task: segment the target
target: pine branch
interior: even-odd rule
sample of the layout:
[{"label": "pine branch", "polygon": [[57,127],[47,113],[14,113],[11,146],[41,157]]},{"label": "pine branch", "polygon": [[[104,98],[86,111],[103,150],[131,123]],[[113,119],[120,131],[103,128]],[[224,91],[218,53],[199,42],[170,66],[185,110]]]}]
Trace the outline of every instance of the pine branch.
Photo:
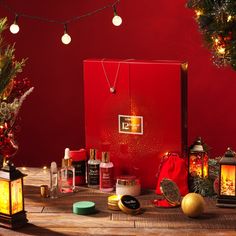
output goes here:
[{"label": "pine branch", "polygon": [[213,57],[213,62],[219,67],[230,65],[236,71],[236,64],[235,60],[236,49],[235,45],[236,35],[236,0],[187,0],[187,7],[193,9],[196,13],[195,19],[199,26],[200,32],[202,33],[206,46],[209,47],[212,52]]},{"label": "pine branch", "polygon": [[8,45],[5,47],[3,47],[3,41],[2,32],[7,28],[6,23],[7,19],[6,18],[2,18],[1,20],[0,18],[0,95],[2,94],[7,87],[10,82],[17,74],[22,72],[22,69],[25,64],[26,60],[27,59],[23,59],[20,61],[15,60],[15,54],[14,56],[15,50],[15,45]]},{"label": "pine branch", "polygon": [[7,23],[6,25],[7,20],[6,16],[5,18],[0,19],[0,35],[7,27]]}]

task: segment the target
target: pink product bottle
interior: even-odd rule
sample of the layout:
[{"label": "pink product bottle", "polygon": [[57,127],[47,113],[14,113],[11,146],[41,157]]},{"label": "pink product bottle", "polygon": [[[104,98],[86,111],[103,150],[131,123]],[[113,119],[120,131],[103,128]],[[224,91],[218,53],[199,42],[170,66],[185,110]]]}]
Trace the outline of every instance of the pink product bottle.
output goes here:
[{"label": "pink product bottle", "polygon": [[109,153],[107,152],[102,152],[102,161],[100,164],[100,190],[104,192],[112,192],[114,189],[114,176],[113,172],[114,166],[112,162],[110,162]]},{"label": "pink product bottle", "polygon": [[86,173],[86,151],[85,149],[81,149],[79,150],[71,150],[70,153],[70,157],[72,160],[72,165],[75,169],[75,185],[77,186],[81,185],[85,185],[86,183],[86,177],[85,179]]}]

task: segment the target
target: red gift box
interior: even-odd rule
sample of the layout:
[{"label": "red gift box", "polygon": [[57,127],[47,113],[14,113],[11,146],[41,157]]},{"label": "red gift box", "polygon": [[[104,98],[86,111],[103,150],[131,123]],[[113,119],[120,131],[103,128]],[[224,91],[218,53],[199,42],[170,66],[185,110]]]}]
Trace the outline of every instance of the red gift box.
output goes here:
[{"label": "red gift box", "polygon": [[155,188],[156,184],[156,176],[161,158],[166,152],[176,152],[183,156],[187,147],[187,63],[176,61],[152,61],[130,60],[89,59],[84,61],[85,124],[86,148],[96,148],[102,151],[109,151],[111,159],[115,167],[115,176],[128,174],[138,176],[141,180],[142,187],[147,188]]}]

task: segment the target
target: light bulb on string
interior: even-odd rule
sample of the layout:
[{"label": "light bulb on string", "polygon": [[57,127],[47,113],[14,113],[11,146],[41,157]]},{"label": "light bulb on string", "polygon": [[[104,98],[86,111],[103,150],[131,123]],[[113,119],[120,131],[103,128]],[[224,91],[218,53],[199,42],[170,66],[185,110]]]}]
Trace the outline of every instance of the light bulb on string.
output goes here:
[{"label": "light bulb on string", "polygon": [[114,16],[112,20],[113,25],[118,26],[120,26],[122,23],[122,18],[118,15],[116,10],[116,6],[113,6]]},{"label": "light bulb on string", "polygon": [[13,34],[17,34],[18,33],[20,29],[18,23],[17,25],[18,16],[16,13],[15,19],[13,23],[10,27],[10,32]]},{"label": "light bulb on string", "polygon": [[64,24],[64,33],[62,37],[61,38],[62,43],[67,45],[68,44],[71,42],[71,38],[69,34],[67,32],[67,26],[68,25]]}]

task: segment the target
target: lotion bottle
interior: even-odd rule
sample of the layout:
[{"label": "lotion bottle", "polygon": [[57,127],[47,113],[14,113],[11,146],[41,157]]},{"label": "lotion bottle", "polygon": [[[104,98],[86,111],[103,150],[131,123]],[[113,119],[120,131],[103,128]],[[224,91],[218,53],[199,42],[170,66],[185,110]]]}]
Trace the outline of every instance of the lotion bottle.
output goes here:
[{"label": "lotion bottle", "polygon": [[100,164],[100,190],[103,192],[112,192],[114,189],[114,178],[113,174],[114,170],[114,166],[112,162],[110,162],[110,159],[109,152],[102,152],[102,161]]},{"label": "lotion bottle", "polygon": [[90,149],[90,159],[88,160],[87,171],[87,177],[88,187],[95,188],[99,188],[99,180],[100,164],[100,160],[97,159],[97,150],[95,149]]}]

